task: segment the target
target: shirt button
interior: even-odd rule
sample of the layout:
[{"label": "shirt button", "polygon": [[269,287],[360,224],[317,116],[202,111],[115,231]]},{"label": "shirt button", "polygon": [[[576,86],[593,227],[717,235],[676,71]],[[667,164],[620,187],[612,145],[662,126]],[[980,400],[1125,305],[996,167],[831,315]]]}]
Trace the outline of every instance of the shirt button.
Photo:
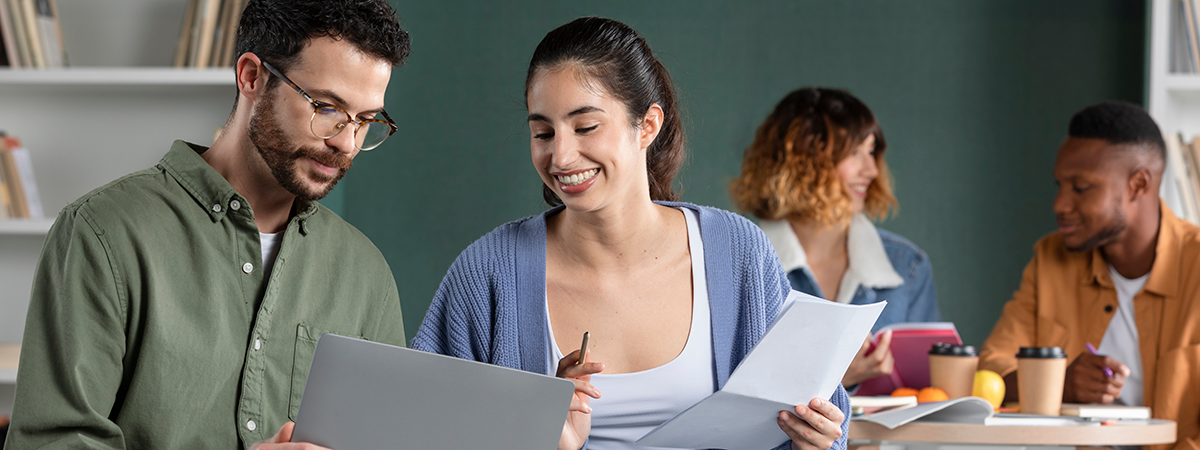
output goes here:
[{"label": "shirt button", "polygon": [[253,420],[249,420],[246,424],[247,429],[250,431],[254,431],[256,428],[256,424]]},{"label": "shirt button", "polygon": [[215,212],[220,212],[222,208],[220,204],[214,204],[212,207],[212,211]]},{"label": "shirt button", "polygon": [[253,265],[250,263],[245,263],[242,267],[243,272],[247,274],[251,273],[253,270]]},{"label": "shirt button", "polygon": [[239,201],[235,199],[230,202],[230,208],[235,211],[239,210],[241,205]]},{"label": "shirt button", "polygon": [[254,348],[255,350],[259,350],[261,347],[261,341],[260,339],[256,339],[254,344]]}]

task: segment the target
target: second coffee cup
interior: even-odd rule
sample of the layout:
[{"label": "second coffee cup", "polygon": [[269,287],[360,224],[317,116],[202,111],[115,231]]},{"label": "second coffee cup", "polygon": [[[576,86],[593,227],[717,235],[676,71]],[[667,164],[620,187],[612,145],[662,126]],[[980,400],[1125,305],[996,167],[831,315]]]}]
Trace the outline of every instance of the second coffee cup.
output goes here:
[{"label": "second coffee cup", "polygon": [[1016,356],[1018,363],[1018,385],[1020,412],[1026,414],[1059,415],[1062,401],[1065,373],[1067,365],[1066,355],[1060,347],[1021,347]]},{"label": "second coffee cup", "polygon": [[978,354],[973,346],[942,343],[933,344],[929,353],[930,377],[931,386],[942,389],[950,399],[960,398],[972,395],[975,373],[978,360]]}]

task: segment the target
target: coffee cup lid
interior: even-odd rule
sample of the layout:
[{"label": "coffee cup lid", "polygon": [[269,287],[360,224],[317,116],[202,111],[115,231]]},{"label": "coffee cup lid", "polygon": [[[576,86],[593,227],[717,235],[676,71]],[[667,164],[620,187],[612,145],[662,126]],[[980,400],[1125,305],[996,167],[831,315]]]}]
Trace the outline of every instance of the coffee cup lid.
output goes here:
[{"label": "coffee cup lid", "polygon": [[961,345],[946,343],[934,343],[931,347],[929,354],[932,355],[957,356],[975,357],[978,356],[975,347],[968,345]]},{"label": "coffee cup lid", "polygon": [[1020,347],[1020,348],[1016,356],[1018,358],[1030,358],[1053,359],[1067,358],[1061,347]]}]

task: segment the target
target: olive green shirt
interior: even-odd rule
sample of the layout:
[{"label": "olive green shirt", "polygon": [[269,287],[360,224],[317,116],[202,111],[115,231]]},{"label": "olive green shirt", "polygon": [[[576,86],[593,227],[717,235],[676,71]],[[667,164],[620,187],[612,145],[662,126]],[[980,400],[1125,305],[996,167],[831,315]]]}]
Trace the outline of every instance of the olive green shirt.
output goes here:
[{"label": "olive green shirt", "polygon": [[198,154],[207,149],[178,141],[156,167],[130,174],[92,192],[63,209],[48,235],[37,267],[21,353],[12,421],[5,448],[118,448],[151,449],[194,448],[235,449],[268,438],[296,416],[317,337],[328,332],[400,345],[405,343],[396,282],[380,251],[361,233],[322,205],[297,200],[269,279],[263,282],[260,236],[247,201]]}]

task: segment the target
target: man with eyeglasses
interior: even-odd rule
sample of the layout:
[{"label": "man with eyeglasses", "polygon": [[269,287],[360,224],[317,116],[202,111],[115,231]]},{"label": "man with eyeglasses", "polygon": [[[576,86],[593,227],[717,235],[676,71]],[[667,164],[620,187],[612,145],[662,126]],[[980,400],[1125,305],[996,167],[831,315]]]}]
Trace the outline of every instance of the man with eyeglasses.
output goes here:
[{"label": "man with eyeglasses", "polygon": [[177,140],[156,167],[130,174],[90,193],[63,209],[48,237],[36,273],[22,349],[12,421],[5,448],[72,447],[105,448],[287,448],[301,397],[317,338],[327,332],[401,345],[405,342],[396,283],[382,255],[363,234],[318,203],[346,173],[358,152],[376,148],[397,129],[382,107],[391,71],[408,57],[409,39],[386,0],[249,0],[237,31],[237,99],[225,129],[209,149]]}]

